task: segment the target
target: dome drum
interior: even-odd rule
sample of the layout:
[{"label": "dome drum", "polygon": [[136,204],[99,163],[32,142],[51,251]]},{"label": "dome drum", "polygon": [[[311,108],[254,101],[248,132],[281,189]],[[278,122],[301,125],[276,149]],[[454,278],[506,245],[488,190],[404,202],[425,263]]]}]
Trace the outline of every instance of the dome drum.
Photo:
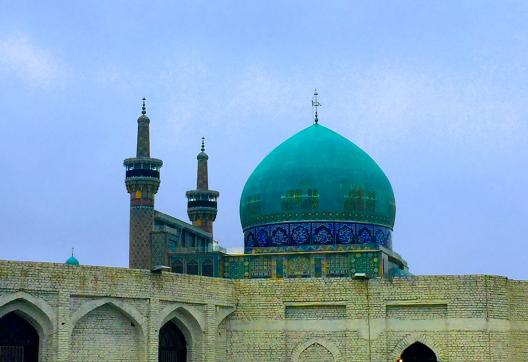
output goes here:
[{"label": "dome drum", "polygon": [[249,253],[262,252],[271,252],[300,250],[304,251],[319,250],[352,249],[364,246],[377,248],[382,247],[392,250],[392,230],[384,226],[350,222],[294,222],[263,225],[245,229],[244,236],[245,252]]}]

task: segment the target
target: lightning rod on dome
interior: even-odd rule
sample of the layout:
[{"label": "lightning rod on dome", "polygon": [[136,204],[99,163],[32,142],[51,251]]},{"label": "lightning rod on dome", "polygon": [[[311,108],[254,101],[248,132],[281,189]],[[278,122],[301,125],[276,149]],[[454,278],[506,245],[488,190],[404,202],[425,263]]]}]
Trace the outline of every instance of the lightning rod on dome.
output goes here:
[{"label": "lightning rod on dome", "polygon": [[314,89],[314,94],[312,100],[312,106],[314,113],[314,123],[317,124],[318,124],[318,107],[322,106],[318,101],[318,94],[317,89]]}]

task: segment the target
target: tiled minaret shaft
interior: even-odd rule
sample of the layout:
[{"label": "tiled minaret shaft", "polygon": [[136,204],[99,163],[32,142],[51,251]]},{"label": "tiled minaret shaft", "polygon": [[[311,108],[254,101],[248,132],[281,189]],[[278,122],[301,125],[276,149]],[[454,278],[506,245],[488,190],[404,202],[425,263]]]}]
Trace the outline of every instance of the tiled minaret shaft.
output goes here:
[{"label": "tiled minaret shaft", "polygon": [[217,200],[219,196],[219,192],[208,189],[208,156],[205,152],[204,138],[202,138],[201,152],[197,156],[198,163],[197,172],[197,185],[196,190],[187,191],[186,195],[188,200],[188,215],[192,224],[211,234],[213,233],[213,222],[215,221],[217,213]]},{"label": "tiled minaret shaft", "polygon": [[158,190],[160,182],[160,169],[162,165],[161,160],[150,157],[149,125],[150,121],[146,114],[145,99],[143,99],[142,113],[138,120],[137,151],[135,158],[129,158],[124,161],[124,165],[126,168],[126,177],[125,182],[127,190],[130,195],[130,221],[129,244],[129,267],[139,269],[151,269],[151,249],[150,234],[153,228],[154,214],[154,197]]}]

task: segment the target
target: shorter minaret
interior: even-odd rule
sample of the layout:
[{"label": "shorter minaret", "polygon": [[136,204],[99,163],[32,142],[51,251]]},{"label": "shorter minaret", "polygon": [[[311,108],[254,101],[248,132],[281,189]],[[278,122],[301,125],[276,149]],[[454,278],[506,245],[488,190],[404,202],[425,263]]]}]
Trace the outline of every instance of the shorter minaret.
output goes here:
[{"label": "shorter minaret", "polygon": [[208,190],[208,168],[207,164],[208,160],[208,156],[205,152],[205,148],[204,137],[202,137],[201,151],[197,156],[198,163],[197,174],[197,185],[195,190],[187,191],[186,194],[188,201],[188,207],[187,209],[189,218],[193,225],[196,226],[209,233],[213,234],[213,223],[215,220],[217,213],[217,200],[219,196],[219,191]]},{"label": "shorter minaret", "polygon": [[129,243],[129,267],[137,269],[150,269],[151,265],[151,251],[150,234],[153,228],[154,216],[154,197],[158,190],[160,182],[160,169],[163,164],[161,160],[150,157],[150,150],[149,127],[150,120],[146,115],[145,97],[143,101],[141,116],[138,119],[137,150],[135,158],[129,158],[124,160],[124,165],[126,168],[126,175],[125,182],[127,190],[130,195],[130,220]]}]

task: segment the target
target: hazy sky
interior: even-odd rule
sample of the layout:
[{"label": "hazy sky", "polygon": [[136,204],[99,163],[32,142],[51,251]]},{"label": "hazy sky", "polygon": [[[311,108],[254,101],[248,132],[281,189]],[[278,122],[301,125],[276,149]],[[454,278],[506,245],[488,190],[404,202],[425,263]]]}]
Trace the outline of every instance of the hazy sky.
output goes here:
[{"label": "hazy sky", "polygon": [[129,197],[124,184],[123,158],[134,156],[140,98],[147,97],[151,128],[151,155],[165,161],[155,208],[187,221],[185,191],[195,187],[196,160],[201,136],[205,136],[209,155],[210,187],[221,192],[214,237],[227,247],[242,246],[243,239],[237,211],[243,184],[261,159],[283,140],[311,124],[311,98],[314,86],[320,91],[320,123],[344,135],[368,152],[386,173],[395,191],[397,211],[393,248],[405,258],[414,274],[497,274],[519,279],[528,279],[527,235],[528,197],[528,1],[197,1],[42,1],[0,0],[0,48],[1,144],[0,259],[64,262],[73,246],[81,264],[128,266]]}]

